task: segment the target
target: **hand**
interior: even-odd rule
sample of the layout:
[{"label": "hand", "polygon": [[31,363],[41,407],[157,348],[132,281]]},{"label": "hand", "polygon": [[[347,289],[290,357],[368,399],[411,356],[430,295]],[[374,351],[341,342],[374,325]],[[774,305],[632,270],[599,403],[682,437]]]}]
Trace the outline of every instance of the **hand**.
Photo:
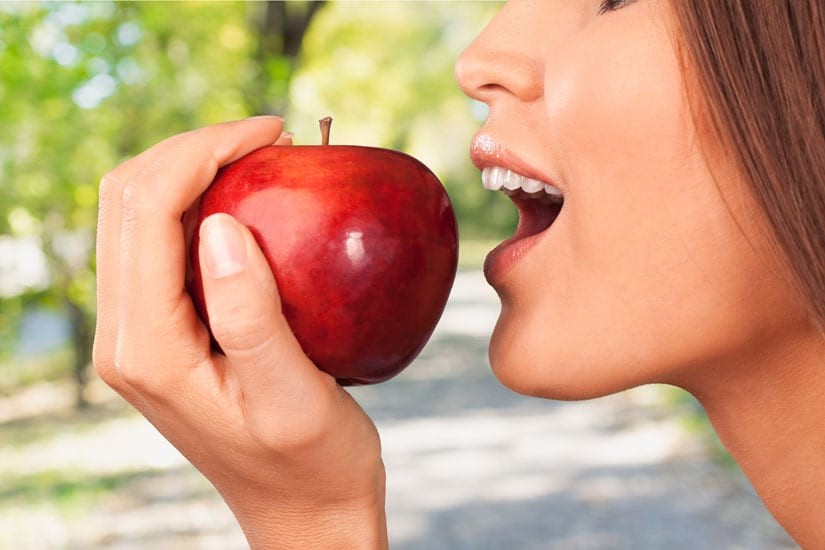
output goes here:
[{"label": "hand", "polygon": [[220,167],[264,145],[291,143],[282,133],[282,121],[275,117],[259,117],[196,130],[170,138],[114,169],[101,182],[97,248],[98,314],[93,360],[100,377],[133,405],[214,484],[240,522],[252,547],[351,547],[366,548],[387,546],[384,513],[384,472],[376,428],[352,398],[330,376],[317,369],[304,354],[283,317],[274,278],[250,231],[226,214],[213,215],[202,224],[200,250],[206,300],[212,331],[224,354],[211,350],[209,331],[202,325],[184,288],[186,246],[182,215],[207,187]]}]

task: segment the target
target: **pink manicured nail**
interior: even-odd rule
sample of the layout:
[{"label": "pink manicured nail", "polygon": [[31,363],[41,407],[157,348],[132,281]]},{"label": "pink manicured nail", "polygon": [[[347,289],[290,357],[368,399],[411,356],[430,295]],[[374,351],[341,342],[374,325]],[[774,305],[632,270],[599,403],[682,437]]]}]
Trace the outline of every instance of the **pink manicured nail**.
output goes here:
[{"label": "pink manicured nail", "polygon": [[246,248],[243,236],[237,227],[234,221],[224,214],[217,214],[209,217],[202,223],[200,234],[203,244],[204,267],[211,277],[217,279],[236,274],[242,270],[246,261]]}]

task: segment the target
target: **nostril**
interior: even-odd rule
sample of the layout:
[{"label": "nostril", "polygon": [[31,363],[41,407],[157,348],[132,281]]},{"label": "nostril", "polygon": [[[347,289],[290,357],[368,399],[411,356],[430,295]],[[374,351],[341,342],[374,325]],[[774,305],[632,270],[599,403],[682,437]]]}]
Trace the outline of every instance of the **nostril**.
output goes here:
[{"label": "nostril", "polygon": [[497,84],[485,84],[479,87],[483,91],[492,91],[496,89],[502,87]]}]

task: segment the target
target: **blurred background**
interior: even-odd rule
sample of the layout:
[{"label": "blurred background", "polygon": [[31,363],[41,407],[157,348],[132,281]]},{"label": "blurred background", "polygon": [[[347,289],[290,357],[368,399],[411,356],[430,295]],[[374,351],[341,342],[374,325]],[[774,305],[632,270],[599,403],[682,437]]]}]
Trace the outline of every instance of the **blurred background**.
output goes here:
[{"label": "blurred background", "polygon": [[400,548],[521,548],[792,547],[761,506],[746,481],[719,446],[693,399],[673,389],[644,388],[592,404],[546,403],[514,396],[497,385],[487,366],[486,343],[499,309],[479,270],[485,253],[514,228],[517,213],[506,197],[484,191],[467,155],[470,138],[486,116],[486,107],[463,96],[452,78],[455,59],[503,2],[0,2],[0,548],[244,548],[243,538],[211,486],[146,423],[97,380],[89,365],[94,323],[94,242],[98,181],[105,172],[167,136],[204,125],[259,114],[283,114],[298,144],[318,143],[317,119],[333,115],[332,143],[382,146],[402,150],[424,161],[445,183],[458,215],[461,234],[461,272],[442,324],[418,361],[395,380],[377,387],[352,390],[382,431],[390,480],[388,499],[391,540]]}]

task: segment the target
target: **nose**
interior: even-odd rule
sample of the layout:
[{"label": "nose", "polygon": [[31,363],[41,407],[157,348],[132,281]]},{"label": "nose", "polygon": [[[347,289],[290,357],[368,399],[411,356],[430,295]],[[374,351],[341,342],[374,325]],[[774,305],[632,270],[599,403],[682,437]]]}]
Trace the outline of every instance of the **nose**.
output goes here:
[{"label": "nose", "polygon": [[509,96],[528,103],[543,96],[543,63],[540,55],[541,49],[540,37],[528,31],[529,21],[520,21],[515,10],[509,10],[509,2],[494,18],[475,40],[463,52],[456,63],[455,72],[456,78],[464,93],[470,97],[491,105],[497,98]]}]

